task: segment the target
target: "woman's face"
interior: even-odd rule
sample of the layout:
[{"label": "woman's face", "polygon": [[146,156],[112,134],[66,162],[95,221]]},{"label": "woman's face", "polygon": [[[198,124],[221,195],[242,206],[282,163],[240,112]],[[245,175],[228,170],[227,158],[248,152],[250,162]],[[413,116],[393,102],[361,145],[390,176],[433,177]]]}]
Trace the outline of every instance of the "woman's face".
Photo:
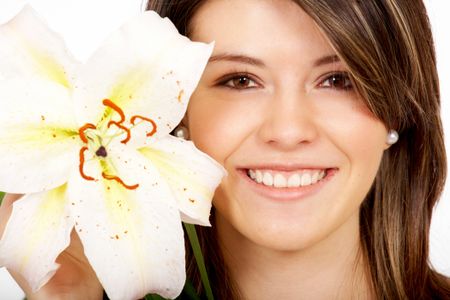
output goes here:
[{"label": "woman's face", "polygon": [[192,96],[185,122],[189,129],[191,138],[198,147],[218,161],[227,169],[228,175],[217,190],[214,201],[219,226],[225,226],[246,240],[272,249],[287,250],[303,249],[316,243],[350,223],[357,230],[358,210],[374,179],[383,153],[387,146],[385,142],[387,132],[383,124],[371,114],[353,88],[345,65],[337,58],[336,53],[309,16],[292,1],[250,0],[216,0],[206,2],[195,15],[191,25],[191,39],[206,42],[216,41],[214,51],[196,91]]}]

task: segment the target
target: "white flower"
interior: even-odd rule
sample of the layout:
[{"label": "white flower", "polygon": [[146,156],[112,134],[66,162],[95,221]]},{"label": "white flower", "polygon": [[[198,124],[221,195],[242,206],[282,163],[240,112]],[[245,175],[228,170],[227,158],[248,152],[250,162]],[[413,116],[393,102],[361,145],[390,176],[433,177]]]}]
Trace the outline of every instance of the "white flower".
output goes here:
[{"label": "white flower", "polygon": [[21,13],[0,29],[0,191],[27,194],[14,203],[13,211],[0,242],[0,264],[22,274],[35,291],[51,279],[58,267],[54,260],[69,245],[71,230],[75,229],[83,244],[85,253],[110,299],[136,299],[150,292],[173,299],[180,293],[185,281],[184,242],[181,220],[207,226],[213,192],[225,173],[221,166],[195,148],[191,142],[181,140],[168,135],[185,114],[188,100],[196,85],[212,51],[212,45],[194,43],[179,34],[169,19],[161,19],[155,12],[146,12],[125,25],[108,39],[85,65],[78,64],[66,51],[62,41],[39,20],[30,7],[25,7]]}]

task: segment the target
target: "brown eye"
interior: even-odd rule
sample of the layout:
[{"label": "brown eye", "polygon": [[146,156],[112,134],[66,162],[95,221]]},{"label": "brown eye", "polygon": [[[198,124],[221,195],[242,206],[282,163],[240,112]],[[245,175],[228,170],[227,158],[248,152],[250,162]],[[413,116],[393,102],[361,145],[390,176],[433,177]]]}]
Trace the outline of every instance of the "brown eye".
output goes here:
[{"label": "brown eye", "polygon": [[239,90],[254,88],[258,86],[258,84],[246,74],[238,74],[224,79],[220,84],[229,88]]},{"label": "brown eye", "polygon": [[345,73],[336,73],[329,76],[323,81],[321,82],[320,87],[329,88],[340,90],[347,90],[352,89],[353,86],[350,77]]},{"label": "brown eye", "polygon": [[232,79],[233,85],[234,87],[241,88],[246,88],[250,85],[251,81],[248,77],[242,76]]}]

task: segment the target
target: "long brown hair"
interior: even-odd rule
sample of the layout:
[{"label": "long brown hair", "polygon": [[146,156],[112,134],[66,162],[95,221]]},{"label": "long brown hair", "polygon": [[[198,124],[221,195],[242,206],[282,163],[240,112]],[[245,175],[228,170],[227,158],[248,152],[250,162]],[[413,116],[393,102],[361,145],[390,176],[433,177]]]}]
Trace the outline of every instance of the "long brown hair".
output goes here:
[{"label": "long brown hair", "polygon": [[[425,7],[421,0],[373,0],[369,1],[349,0],[293,0],[312,18],[328,38],[338,54],[347,65],[357,88],[372,113],[385,123],[387,128],[394,128],[400,133],[400,141],[385,152],[377,175],[370,191],[360,208],[360,232],[362,257],[367,263],[373,293],[377,299],[450,299],[450,287],[449,280],[432,269],[429,263],[429,234],[432,211],[443,189],[447,166],[440,115],[440,96],[433,40]],[[214,227],[210,228],[198,227],[215,294],[218,299],[238,299],[238,291],[229,276],[219,248]],[[150,0],[148,7],[171,19],[182,34],[189,35],[189,24],[192,17],[205,0]],[[192,255],[188,251],[188,275],[201,293],[202,288]]]}]

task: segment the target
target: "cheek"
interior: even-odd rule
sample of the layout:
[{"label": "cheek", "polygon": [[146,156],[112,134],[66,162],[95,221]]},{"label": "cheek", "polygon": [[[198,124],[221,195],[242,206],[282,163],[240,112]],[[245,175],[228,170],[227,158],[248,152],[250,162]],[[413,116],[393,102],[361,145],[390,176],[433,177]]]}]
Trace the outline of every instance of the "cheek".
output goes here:
[{"label": "cheek", "polygon": [[333,140],[336,146],[341,149],[344,154],[349,158],[362,156],[370,160],[374,153],[382,153],[386,146],[386,142],[387,131],[383,123],[372,114],[364,104],[360,101],[354,99],[345,101],[330,101],[323,107],[317,108],[316,113],[319,117],[318,124],[322,124],[322,128],[327,132],[328,139]]},{"label": "cheek", "polygon": [[251,131],[251,127],[243,118],[243,108],[238,105],[232,105],[226,100],[211,99],[200,91],[193,94],[187,112],[189,130],[191,139],[199,149],[203,151],[212,157],[220,163],[224,165],[226,160],[239,146],[245,139]]},{"label": "cheek", "polygon": [[370,188],[377,173],[382,156],[386,147],[386,139],[387,131],[384,124],[370,113],[366,107],[362,105],[352,105],[333,110],[337,113],[326,122],[327,132],[329,138],[344,156],[347,162],[346,167],[349,177],[348,179],[353,183],[351,189],[355,195],[348,195],[353,199],[359,199],[358,202],[363,198]]}]

